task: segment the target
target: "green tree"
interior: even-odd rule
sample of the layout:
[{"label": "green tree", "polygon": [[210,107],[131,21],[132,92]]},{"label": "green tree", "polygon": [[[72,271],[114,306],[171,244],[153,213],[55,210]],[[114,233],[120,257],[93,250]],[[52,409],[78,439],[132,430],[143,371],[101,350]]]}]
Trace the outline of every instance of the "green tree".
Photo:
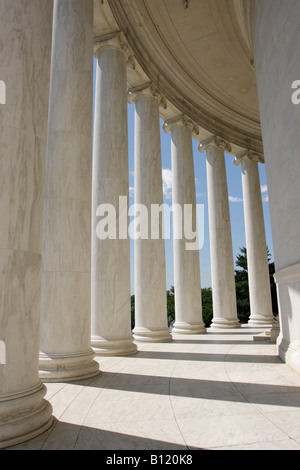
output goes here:
[{"label": "green tree", "polygon": [[174,286],[171,286],[169,290],[168,289],[166,294],[167,296],[167,311],[168,325],[170,326],[175,320],[175,295]]},{"label": "green tree", "polygon": [[[237,255],[236,262],[237,267],[241,269],[235,269],[236,299],[237,297],[237,309],[238,317],[241,323],[247,323],[249,319],[250,315],[250,306],[249,289],[248,278],[247,255],[247,251],[245,247],[242,247],[239,254]],[[271,291],[272,305],[273,314],[275,317],[278,313],[278,309],[276,287],[275,282],[273,276],[275,269],[274,263],[270,263],[271,256],[269,250],[268,251],[269,272],[270,278],[270,287]]]},{"label": "green tree", "polygon": [[202,299],[202,309],[203,321],[204,323],[206,328],[210,327],[212,321],[213,315],[213,308],[212,293],[212,289],[210,288],[203,288],[201,289]]},{"label": "green tree", "polygon": [[133,330],[135,326],[135,295],[131,295],[131,330]]},{"label": "green tree", "polygon": [[237,303],[237,311],[238,317],[241,323],[247,323],[249,319],[250,315],[250,307],[249,290],[248,279],[247,256],[247,252],[245,247],[242,247],[239,254],[237,255],[236,264],[240,269],[236,269],[235,272],[236,299]]},{"label": "green tree", "polygon": [[270,286],[271,288],[271,297],[272,303],[273,315],[276,316],[278,315],[278,307],[277,292],[276,285],[273,275],[274,277],[275,270],[275,266],[274,262],[270,263],[269,264]]}]

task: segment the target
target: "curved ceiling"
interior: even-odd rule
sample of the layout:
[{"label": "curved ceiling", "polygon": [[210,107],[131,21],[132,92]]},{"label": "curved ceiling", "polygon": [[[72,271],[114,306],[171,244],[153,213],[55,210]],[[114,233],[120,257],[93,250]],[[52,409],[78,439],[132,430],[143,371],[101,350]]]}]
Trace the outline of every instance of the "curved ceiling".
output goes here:
[{"label": "curved ceiling", "polygon": [[119,29],[123,32],[140,66],[153,83],[178,110],[192,118],[200,126],[207,131],[228,140],[235,145],[258,152],[262,152],[262,146],[260,122],[250,37],[247,30],[248,17],[245,13],[246,0],[170,0],[107,0]]}]

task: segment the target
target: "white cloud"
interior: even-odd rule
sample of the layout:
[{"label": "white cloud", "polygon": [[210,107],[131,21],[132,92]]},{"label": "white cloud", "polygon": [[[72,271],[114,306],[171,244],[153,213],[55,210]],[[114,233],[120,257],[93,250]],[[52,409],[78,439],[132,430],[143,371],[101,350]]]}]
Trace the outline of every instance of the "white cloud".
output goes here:
[{"label": "white cloud", "polygon": [[165,198],[167,199],[171,199],[172,197],[172,170],[168,168],[164,168],[162,169],[163,189],[163,193]]},{"label": "white cloud", "polygon": [[261,185],[262,201],[263,202],[267,202],[268,204],[269,200],[268,193],[268,189],[267,185]]},{"label": "white cloud", "polygon": [[[171,199],[172,197],[172,170],[168,168],[166,168],[162,169],[163,190],[163,194],[166,199]],[[132,199],[134,196],[134,187],[130,185],[129,190],[129,195]]]},{"label": "white cloud", "polygon": [[268,188],[267,185],[261,185],[261,192],[264,193],[268,192]]},{"label": "white cloud", "polygon": [[134,187],[130,186],[129,189],[129,197],[132,197],[133,199],[134,195]]},{"label": "white cloud", "polygon": [[228,198],[230,202],[236,203],[237,202],[241,202],[244,200],[241,198],[232,196],[228,196],[230,197]]},{"label": "white cloud", "polygon": [[[165,199],[172,199],[172,170],[169,168],[164,168],[163,167],[162,172],[163,193]],[[130,186],[129,189],[129,195],[130,197],[134,197],[134,187]],[[207,196],[206,193],[197,193],[197,197],[200,197]],[[195,182],[195,184],[199,184],[199,182],[196,177]],[[133,174],[133,171],[129,173]]]}]

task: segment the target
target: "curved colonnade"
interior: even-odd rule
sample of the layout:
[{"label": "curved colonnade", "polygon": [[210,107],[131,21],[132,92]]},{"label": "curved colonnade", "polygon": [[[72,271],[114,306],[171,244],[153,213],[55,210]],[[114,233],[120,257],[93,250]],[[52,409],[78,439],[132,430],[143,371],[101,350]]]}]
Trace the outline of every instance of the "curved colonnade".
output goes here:
[{"label": "curved colonnade", "polygon": [[[0,365],[0,448],[15,444],[44,432],[52,424],[51,407],[44,399],[45,387],[42,382],[79,380],[100,373],[93,355],[118,355],[135,354],[138,341],[171,341],[166,312],[164,242],[162,233],[155,239],[135,239],[136,325],[132,335],[130,328],[130,264],[129,241],[119,222],[129,217],[127,204],[116,212],[117,237],[102,239],[97,231],[98,209],[104,203],[117,208],[121,197],[128,197],[127,101],[135,102],[135,203],[148,207],[162,204],[161,156],[158,118],[163,117],[165,131],[171,133],[172,151],[173,197],[177,205],[189,204],[195,217],[195,181],[192,153],[192,138],[198,139],[200,152],[206,151],[212,280],[214,314],[212,328],[235,328],[239,326],[236,309],[232,247],[224,151],[234,154],[234,164],[241,163],[251,310],[250,325],[269,327],[273,321],[258,165],[265,160],[269,187],[281,329],[278,346],[280,356],[298,371],[300,331],[298,318],[300,283],[297,244],[300,236],[299,213],[299,164],[296,158],[300,131],[290,124],[299,122],[298,107],[292,106],[287,85],[297,71],[297,51],[285,54],[295,39],[299,5],[291,0],[287,9],[279,0],[253,1],[250,22],[248,2],[234,2],[243,27],[238,33],[253,54],[263,141],[258,136],[256,119],[241,118],[241,129],[236,129],[236,112],[228,116],[228,127],[200,106],[198,114],[188,100],[180,100],[174,77],[174,87],[165,95],[167,84],[163,73],[157,74],[153,62],[143,70],[145,58],[140,47],[133,48],[131,29],[119,30],[128,2],[120,2],[119,11],[114,2],[83,0],[50,2],[46,0],[20,0],[17,5],[1,0],[1,39],[5,45],[0,52],[5,84],[9,84],[5,109],[1,106],[1,145],[4,151],[1,191],[1,311],[1,336],[6,346],[6,363]],[[174,267],[176,318],[173,333],[202,334],[206,332],[202,318],[199,250],[186,250],[185,238],[174,239]],[[97,62],[94,142],[92,146],[93,47]],[[174,229],[180,232],[183,221],[174,214]],[[278,15],[287,28],[278,28]],[[245,24],[251,27],[252,42],[249,37]],[[288,77],[280,73],[283,63]],[[53,16],[51,57],[51,20]],[[271,91],[278,97],[270,100]],[[212,98],[211,109],[217,105]],[[174,102],[168,95],[174,93]]]}]

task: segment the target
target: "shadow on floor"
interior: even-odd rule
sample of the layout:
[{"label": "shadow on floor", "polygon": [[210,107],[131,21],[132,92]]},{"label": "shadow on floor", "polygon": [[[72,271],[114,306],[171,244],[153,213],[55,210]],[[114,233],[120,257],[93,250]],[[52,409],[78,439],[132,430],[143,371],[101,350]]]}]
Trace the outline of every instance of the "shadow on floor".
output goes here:
[{"label": "shadow on floor", "polygon": [[246,355],[240,354],[213,353],[183,352],[167,352],[145,351],[139,351],[136,355],[127,357],[135,359],[138,358],[144,359],[146,358],[153,359],[186,361],[207,362],[218,362],[222,363],[227,362],[247,363],[260,364],[278,364],[282,363],[281,359],[277,356],[269,355],[271,356],[247,354]]},{"label": "shadow on floor", "polygon": [[185,378],[157,376],[140,374],[103,372],[88,383],[88,387],[96,387],[112,391],[129,392],[177,397],[194,398],[208,400],[248,403],[265,405],[280,406],[289,406],[300,407],[300,387],[295,386],[257,383],[232,381]]},{"label": "shadow on floor", "polygon": [[[52,428],[45,433],[37,437],[19,445],[7,448],[4,450],[105,450],[130,451],[132,455],[137,455],[131,451],[154,450],[187,451],[190,449],[201,450],[198,448],[190,448],[184,445],[152,439],[100,429],[84,426],[77,425],[55,420]],[[104,462],[97,461],[97,466]]]}]

